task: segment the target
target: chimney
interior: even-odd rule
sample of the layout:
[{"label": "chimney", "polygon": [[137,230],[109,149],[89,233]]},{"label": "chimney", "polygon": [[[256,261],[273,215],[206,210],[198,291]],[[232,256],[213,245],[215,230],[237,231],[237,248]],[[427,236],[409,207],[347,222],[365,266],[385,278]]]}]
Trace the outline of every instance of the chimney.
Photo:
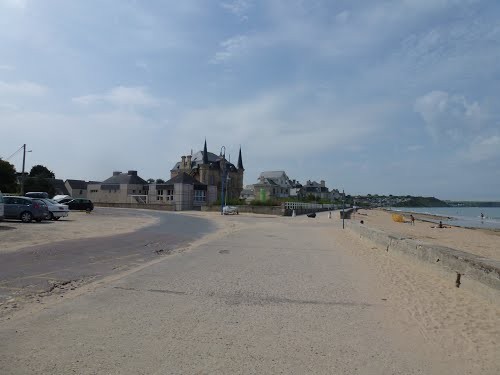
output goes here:
[{"label": "chimney", "polygon": [[129,176],[137,176],[137,171],[133,170],[129,170],[128,173]]},{"label": "chimney", "polygon": [[325,182],[326,181],[322,180],[320,182],[321,187],[325,187]]},{"label": "chimney", "polygon": [[117,176],[121,174],[123,172],[119,171],[113,171],[113,176]]},{"label": "chimney", "polygon": [[192,155],[188,155],[187,158],[187,169],[191,169],[191,163]]},{"label": "chimney", "polygon": [[181,169],[185,169],[186,167],[186,156],[181,156]]}]

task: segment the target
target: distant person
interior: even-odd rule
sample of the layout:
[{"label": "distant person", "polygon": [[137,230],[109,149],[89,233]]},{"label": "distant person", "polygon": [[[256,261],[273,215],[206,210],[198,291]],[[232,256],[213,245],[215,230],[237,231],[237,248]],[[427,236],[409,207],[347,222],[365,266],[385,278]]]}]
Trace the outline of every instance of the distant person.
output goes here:
[{"label": "distant person", "polygon": [[443,221],[440,221],[438,227],[439,228],[444,228],[442,222]]},{"label": "distant person", "polygon": [[485,219],[484,218],[484,214],[482,212],[481,214],[480,217],[481,215],[481,220]]},{"label": "distant person", "polygon": [[411,225],[415,225],[415,219],[413,215],[412,214],[410,215]]}]

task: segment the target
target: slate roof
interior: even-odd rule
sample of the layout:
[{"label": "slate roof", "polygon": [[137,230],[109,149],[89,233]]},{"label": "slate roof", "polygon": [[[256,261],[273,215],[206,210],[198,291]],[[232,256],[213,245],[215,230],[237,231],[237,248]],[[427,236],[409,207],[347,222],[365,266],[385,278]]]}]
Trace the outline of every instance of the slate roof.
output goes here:
[{"label": "slate roof", "polygon": [[83,180],[76,180],[68,179],[66,181],[72,189],[79,190],[86,190],[87,188],[87,182]]},{"label": "slate roof", "polygon": [[[220,169],[220,162],[222,159],[222,157],[211,152],[207,152],[208,161],[210,168]],[[204,164],[203,159],[204,154],[201,150],[192,155],[191,164],[191,168],[196,169],[199,165]],[[231,163],[226,161],[226,167],[232,171],[236,170],[236,166]],[[171,171],[176,171],[180,169],[180,162],[177,162],[174,166]]]},{"label": "slate roof", "polygon": [[146,181],[140,177],[135,174],[123,173],[119,173],[121,174],[116,174],[102,182],[102,184],[108,184],[106,185],[115,184],[129,184],[140,185],[147,184],[147,181]]},{"label": "slate roof", "polygon": [[165,182],[165,185],[172,185],[178,183],[186,184],[199,185],[206,185],[195,179],[195,178],[184,172],[183,172]]},{"label": "slate roof", "polygon": [[279,178],[286,174],[285,171],[264,171],[266,172],[261,172],[260,177],[275,179],[273,178]]}]

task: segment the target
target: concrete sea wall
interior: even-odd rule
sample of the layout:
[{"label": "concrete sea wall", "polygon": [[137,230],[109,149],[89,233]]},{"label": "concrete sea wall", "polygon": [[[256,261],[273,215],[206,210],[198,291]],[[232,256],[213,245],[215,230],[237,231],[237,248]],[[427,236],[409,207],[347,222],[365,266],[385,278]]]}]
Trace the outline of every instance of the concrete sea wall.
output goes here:
[{"label": "concrete sea wall", "polygon": [[481,295],[496,303],[500,303],[500,262],[451,248],[435,245],[389,233],[354,222],[350,222],[347,227],[364,239],[376,244],[385,251],[397,255],[402,255],[429,265],[445,275],[456,287],[465,288]]}]

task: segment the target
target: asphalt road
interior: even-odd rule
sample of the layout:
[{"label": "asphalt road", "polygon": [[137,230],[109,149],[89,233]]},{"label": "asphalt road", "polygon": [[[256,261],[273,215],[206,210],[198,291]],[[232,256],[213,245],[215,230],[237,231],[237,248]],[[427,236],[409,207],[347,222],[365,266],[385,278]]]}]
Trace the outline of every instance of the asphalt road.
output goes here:
[{"label": "asphalt road", "polygon": [[[453,360],[422,336],[416,325],[404,320],[390,308],[390,297],[370,265],[352,254],[337,237],[341,230],[334,231],[329,221],[271,218],[245,220],[247,228],[207,242],[189,251],[172,255],[145,268],[53,305],[35,313],[2,323],[0,327],[0,374],[265,374],[468,374],[467,363]],[[146,247],[147,236],[140,235],[136,246]],[[163,236],[158,227],[144,232]],[[234,216],[223,220],[244,220]]]},{"label": "asphalt road", "polygon": [[[101,278],[117,272],[124,271],[160,256],[168,255],[175,249],[186,245],[205,234],[214,230],[213,224],[208,220],[180,215],[173,213],[151,211],[147,214],[160,218],[159,223],[131,233],[105,237],[65,241],[42,245],[33,246],[10,253],[0,254],[0,303],[14,296],[34,296],[50,292],[54,288],[64,287],[68,289],[75,288],[89,281]],[[139,213],[135,210],[97,208],[101,213],[115,216],[133,216]]]}]

